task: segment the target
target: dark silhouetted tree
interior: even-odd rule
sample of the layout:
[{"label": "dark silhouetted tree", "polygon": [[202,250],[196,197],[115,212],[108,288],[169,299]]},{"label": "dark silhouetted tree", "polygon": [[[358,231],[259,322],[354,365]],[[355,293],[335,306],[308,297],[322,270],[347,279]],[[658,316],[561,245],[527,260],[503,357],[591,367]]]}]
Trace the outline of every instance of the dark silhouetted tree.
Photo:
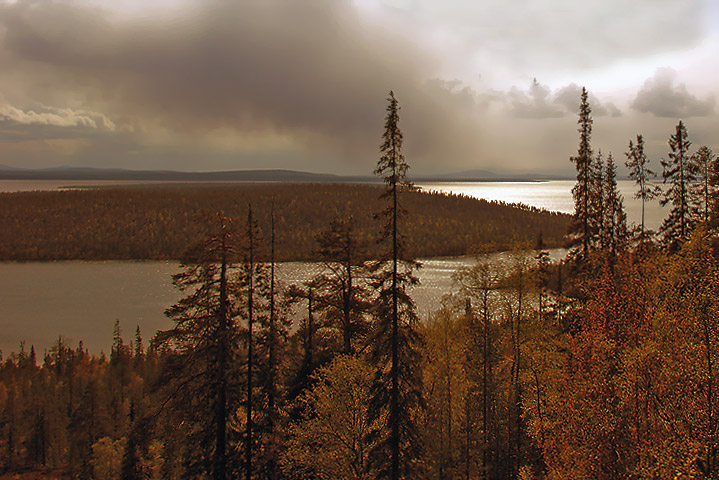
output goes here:
[{"label": "dark silhouetted tree", "polygon": [[365,315],[370,305],[369,298],[370,292],[366,285],[369,274],[365,262],[365,249],[356,236],[353,217],[342,219],[334,219],[327,230],[317,235],[318,253],[324,264],[324,272],[316,276],[313,280],[316,292],[317,311],[325,317],[325,321],[342,334],[342,353],[349,354],[355,352],[358,342],[357,336],[365,336],[367,328]]},{"label": "dark silhouetted tree", "polygon": [[258,314],[261,309],[260,300],[261,296],[267,297],[269,289],[266,267],[259,259],[260,255],[260,230],[257,221],[253,215],[252,205],[249,204],[245,233],[245,242],[240,277],[245,298],[243,302],[245,309],[243,313],[247,323],[246,338],[247,359],[246,366],[245,427],[245,474],[247,480],[251,480],[255,472],[253,463],[255,447],[257,441],[254,429],[256,421],[255,416],[263,410],[256,408],[254,394],[258,381],[255,377],[256,360],[256,336],[255,325],[258,321]]},{"label": "dark silhouetted tree", "polygon": [[644,150],[644,141],[642,135],[637,135],[635,145],[630,139],[629,144],[629,149],[625,154],[627,158],[625,164],[629,170],[629,175],[635,182],[638,187],[638,191],[634,195],[634,199],[641,199],[642,203],[640,234],[639,241],[643,244],[645,237],[645,204],[659,195],[659,191],[658,186],[651,185],[651,179],[655,177],[655,173],[648,166],[649,163]]},{"label": "dark silhouetted tree", "polygon": [[573,197],[575,205],[574,216],[569,232],[572,239],[572,246],[576,247],[574,251],[580,260],[586,260],[591,245],[592,235],[592,215],[593,155],[591,147],[592,120],[587,89],[582,88],[578,122],[579,126],[580,140],[577,155],[570,158],[575,165],[577,172],[577,181],[572,190]]},{"label": "dark silhouetted tree", "polygon": [[606,246],[606,233],[604,230],[605,225],[604,222],[606,214],[605,193],[605,167],[601,149],[592,160],[590,198],[590,214],[589,218],[591,239],[591,243],[593,247],[604,249]]},{"label": "dark silhouetted tree", "polygon": [[694,170],[691,165],[689,150],[691,143],[688,138],[687,130],[683,122],[679,121],[674,134],[670,136],[668,143],[670,148],[667,159],[662,160],[664,184],[669,184],[661,201],[661,206],[671,205],[671,209],[668,215],[664,220],[660,228],[663,240],[666,245],[673,248],[688,238],[694,223],[694,218],[690,203],[690,187],[695,177]]},{"label": "dark silhouetted tree", "polygon": [[377,370],[370,411],[372,423],[381,418],[386,418],[386,428],[373,429],[372,435],[376,440],[372,453],[372,460],[377,470],[377,478],[414,478],[412,473],[413,467],[420,456],[421,447],[414,417],[423,404],[421,393],[421,363],[420,350],[421,340],[414,326],[418,319],[413,301],[406,288],[419,282],[412,272],[420,265],[407,256],[404,249],[400,220],[405,212],[400,204],[400,192],[413,188],[406,178],[408,166],[402,153],[403,135],[399,127],[399,106],[393,92],[390,92],[385,119],[385,127],[380,148],[381,156],[374,173],[383,178],[386,188],[382,196],[390,204],[376,216],[384,222],[378,241],[388,246],[382,258],[374,263],[372,285],[377,292],[374,312],[376,316],[370,345],[372,363]]},{"label": "dark silhouetted tree", "polygon": [[618,189],[616,178],[616,166],[611,153],[607,159],[604,178],[604,204],[603,227],[603,235],[605,239],[603,243],[604,248],[608,250],[613,257],[626,246],[628,239],[628,233],[626,219],[626,214],[623,203],[623,198]]},{"label": "dark silhouetted tree", "polygon": [[186,427],[191,455],[186,460],[186,472],[193,476],[207,475],[217,480],[224,480],[233,476],[228,459],[228,428],[240,406],[239,400],[240,378],[237,366],[241,364],[237,350],[240,332],[237,320],[240,290],[236,273],[232,272],[231,261],[236,258],[236,237],[230,220],[219,213],[207,219],[205,238],[190,248],[182,265],[182,272],[173,276],[174,283],[180,290],[189,294],[167,310],[166,314],[175,322],[174,328],[157,333],[156,344],[172,350],[173,354],[168,356],[161,381],[167,392],[166,404],[171,405],[172,416]]},{"label": "dark silhouetted tree", "polygon": [[710,216],[712,186],[711,177],[713,168],[716,161],[716,156],[708,146],[702,146],[692,155],[691,164],[696,182],[691,188],[692,208],[697,219],[702,222],[709,222]]}]

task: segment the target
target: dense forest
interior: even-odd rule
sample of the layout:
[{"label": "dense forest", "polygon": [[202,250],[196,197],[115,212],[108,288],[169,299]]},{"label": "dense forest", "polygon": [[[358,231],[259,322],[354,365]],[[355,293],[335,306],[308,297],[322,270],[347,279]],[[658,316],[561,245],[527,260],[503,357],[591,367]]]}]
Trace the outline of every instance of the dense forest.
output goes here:
[{"label": "dense forest", "polygon": [[[233,219],[246,215],[247,207],[251,202],[264,229],[268,229],[269,213],[273,207],[276,224],[278,261],[316,259],[313,236],[335,217],[353,217],[359,239],[367,244],[367,255],[371,257],[379,254],[374,239],[379,228],[372,215],[383,207],[379,197],[382,187],[365,184],[244,184],[220,186],[159,186],[48,192],[25,192],[0,194],[0,261],[75,260],[180,259],[186,247],[196,240],[198,233],[195,217],[201,211],[220,211]],[[422,257],[466,254],[476,247],[490,244],[494,250],[505,249],[519,241],[534,242],[540,234],[550,246],[562,246],[569,219],[567,215],[475,199],[471,197],[411,191],[403,201],[411,215],[404,231],[411,254]]]},{"label": "dense forest", "polygon": [[[117,479],[245,478],[250,479],[518,479],[719,478],[717,397],[719,349],[719,163],[707,146],[691,152],[686,127],[681,121],[669,140],[669,155],[662,163],[665,186],[661,191],[647,189],[651,174],[640,135],[624,155],[643,201],[659,197],[670,209],[658,233],[628,226],[616,185],[614,156],[593,153],[591,109],[583,90],[579,118],[580,143],[576,157],[575,215],[566,230],[571,248],[565,261],[552,265],[541,241],[498,262],[479,252],[475,265],[455,272],[456,293],[446,296],[428,322],[419,322],[407,287],[416,282],[409,229],[414,194],[406,181],[397,100],[391,92],[377,171],[385,184],[377,204],[377,256],[366,257],[357,221],[342,211],[314,231],[310,248],[326,268],[305,285],[288,287],[274,278],[274,261],[281,256],[279,203],[263,212],[243,204],[237,214],[211,212],[200,217],[200,234],[186,250],[174,282],[187,295],[166,312],[176,325],[145,343],[139,329],[128,343],[117,323],[109,356],[91,356],[82,346],[68,346],[61,338],[41,360],[32,348],[8,355],[0,365],[0,461],[8,475],[21,473],[48,478]],[[292,304],[306,313],[293,325],[287,313]]]}]

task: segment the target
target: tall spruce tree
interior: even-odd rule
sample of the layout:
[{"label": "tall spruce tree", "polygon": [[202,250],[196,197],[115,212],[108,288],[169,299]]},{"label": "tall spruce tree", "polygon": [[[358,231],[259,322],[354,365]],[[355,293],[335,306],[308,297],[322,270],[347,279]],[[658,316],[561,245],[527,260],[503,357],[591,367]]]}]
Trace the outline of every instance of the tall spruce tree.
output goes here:
[{"label": "tall spruce tree", "polygon": [[671,205],[671,210],[659,229],[664,243],[673,249],[689,237],[692,228],[695,222],[690,203],[690,187],[695,178],[694,169],[691,167],[689,149],[691,145],[686,128],[683,122],[679,121],[674,134],[670,136],[668,143],[670,148],[667,159],[661,161],[663,169],[663,184],[669,184],[660,202],[662,206]]},{"label": "tall spruce tree", "polygon": [[257,339],[258,333],[255,329],[260,319],[259,313],[268,306],[262,305],[261,298],[268,298],[269,282],[266,265],[260,261],[260,254],[261,236],[258,223],[253,214],[252,205],[249,205],[246,225],[244,250],[242,263],[240,267],[240,284],[242,288],[244,309],[242,315],[246,320],[247,328],[245,333],[247,354],[245,386],[246,391],[245,402],[245,476],[247,480],[251,480],[258,469],[254,461],[257,440],[256,423],[261,423],[255,418],[261,413],[268,413],[256,407],[255,391],[259,382],[255,375],[258,369],[257,348]]},{"label": "tall spruce tree", "polygon": [[716,156],[708,146],[702,146],[691,156],[691,166],[695,175],[696,182],[691,189],[691,206],[695,217],[702,222],[709,222],[710,216],[712,185],[711,177],[713,168],[716,161]]},{"label": "tall spruce tree", "polygon": [[611,152],[608,157],[605,169],[604,203],[603,227],[604,237],[603,247],[614,257],[626,246],[628,239],[628,234],[626,218],[626,214],[623,203],[623,198],[618,189],[616,178],[616,166]]},{"label": "tall spruce tree", "polygon": [[645,153],[643,136],[640,133],[636,138],[636,145],[630,139],[629,144],[629,149],[625,154],[627,158],[625,164],[629,170],[629,174],[639,188],[633,197],[642,201],[641,217],[640,236],[639,240],[642,244],[645,239],[645,206],[647,202],[657,197],[660,192],[657,186],[650,184],[651,180],[657,175],[648,167],[649,162]]},{"label": "tall spruce tree", "polygon": [[191,292],[165,312],[176,324],[171,330],[158,332],[154,343],[168,348],[167,363],[160,381],[167,393],[165,403],[177,425],[187,429],[189,443],[195,446],[185,460],[186,474],[193,476],[207,476],[217,480],[225,480],[233,476],[229,459],[228,439],[233,417],[240,407],[238,360],[239,327],[237,321],[240,288],[231,262],[236,258],[236,239],[231,220],[220,213],[207,220],[207,230],[205,239],[189,248],[182,263],[182,271],[173,276],[173,282],[182,291]]},{"label": "tall spruce tree", "polygon": [[586,260],[591,246],[592,234],[592,195],[593,173],[592,165],[593,155],[591,147],[592,120],[587,89],[582,87],[578,119],[580,138],[577,155],[570,158],[575,165],[577,172],[577,181],[572,191],[575,207],[573,218],[569,233],[572,238],[572,246],[576,248],[572,252],[582,261]]},{"label": "tall spruce tree", "polygon": [[[270,214],[270,248],[269,263],[257,262],[255,267],[256,277],[254,284],[258,293],[252,307],[258,312],[254,316],[255,324],[258,328],[256,336],[256,345],[253,349],[255,373],[258,379],[258,393],[261,398],[261,418],[252,423],[258,431],[260,444],[257,465],[254,470],[259,477],[271,480],[279,478],[279,461],[281,445],[281,412],[284,400],[280,386],[282,374],[279,361],[283,356],[289,329],[291,324],[288,313],[291,301],[287,296],[282,295],[284,289],[282,283],[278,281],[276,273],[276,257],[275,252],[276,244],[274,203],[272,203]],[[260,232],[252,233],[255,240]]]},{"label": "tall spruce tree", "polygon": [[590,245],[602,249],[606,248],[606,242],[607,238],[605,230],[606,205],[605,202],[605,174],[606,174],[603,156],[600,149],[596,156],[591,162],[591,174],[592,178],[590,192],[590,211],[589,222],[591,239],[590,240]]},{"label": "tall spruce tree", "polygon": [[712,227],[715,227],[719,225],[719,158],[715,155],[710,167],[709,181],[710,183],[710,200],[709,198],[710,206],[710,222]]},{"label": "tall spruce tree", "polygon": [[378,419],[386,417],[386,427],[373,430],[371,436],[375,441],[372,453],[372,462],[376,469],[377,478],[414,478],[413,468],[421,447],[415,417],[423,404],[421,393],[421,358],[420,351],[421,339],[414,327],[418,320],[414,303],[407,291],[408,286],[417,284],[418,280],[412,273],[420,265],[406,255],[400,221],[405,212],[400,204],[400,193],[413,187],[406,177],[408,166],[402,153],[403,135],[399,127],[399,105],[394,93],[390,92],[385,119],[385,127],[380,148],[381,156],[374,173],[383,178],[386,188],[381,197],[389,201],[389,206],[376,216],[384,221],[378,241],[389,246],[382,258],[372,265],[373,276],[372,285],[378,293],[375,305],[376,319],[371,340],[371,360],[376,369],[371,406],[369,413],[371,421],[376,424]]}]

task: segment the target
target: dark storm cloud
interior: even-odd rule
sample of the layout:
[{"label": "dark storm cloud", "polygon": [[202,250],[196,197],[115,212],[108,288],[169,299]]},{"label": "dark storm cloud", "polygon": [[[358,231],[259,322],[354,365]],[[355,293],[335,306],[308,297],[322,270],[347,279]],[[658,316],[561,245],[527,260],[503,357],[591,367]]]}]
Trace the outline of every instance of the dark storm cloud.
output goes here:
[{"label": "dark storm cloud", "polygon": [[691,117],[704,117],[714,114],[715,98],[710,96],[702,100],[688,92],[685,84],[676,84],[676,73],[673,69],[664,68],[656,71],[655,75],[647,80],[639,91],[631,107],[642,113],[650,113],[658,117],[682,118]]},{"label": "dark storm cloud", "polygon": [[[339,155],[375,155],[388,91],[394,88],[401,101],[428,115],[412,123],[424,136],[425,148],[432,148],[454,130],[444,103],[435,100],[455,93],[424,81],[432,61],[417,48],[396,35],[361,21],[348,2],[332,0],[285,1],[281,0],[252,0],[240,2],[206,2],[167,19],[156,18],[146,22],[110,22],[104,11],[76,4],[24,1],[0,7],[0,29],[4,32],[0,54],[13,64],[26,93],[34,100],[47,101],[81,93],[85,102],[119,124],[153,124],[179,132],[198,134],[227,130],[248,134],[289,136],[300,142],[333,145]],[[48,78],[55,98],[48,98]],[[448,119],[443,125],[434,124],[436,118]]]},{"label": "dark storm cloud", "polygon": [[[631,16],[617,15],[619,0],[581,2],[520,2],[525,8],[509,8],[498,2],[413,2],[431,7],[426,24],[413,22],[412,11],[385,9],[376,17],[355,8],[350,0],[186,0],[194,3],[165,6],[163,10],[112,11],[95,6],[107,0],[20,0],[9,4],[0,2],[0,150],[43,166],[64,163],[79,165],[200,170],[242,168],[292,168],[340,173],[369,173],[376,161],[387,95],[392,88],[400,101],[406,153],[414,174],[477,168],[504,169],[518,167],[536,170],[570,168],[567,159],[576,148],[576,121],[580,87],[572,84],[556,90],[538,82],[516,88],[507,87],[529,72],[544,73],[548,65],[558,70],[608,64],[619,49],[621,59],[694,45],[700,35],[694,28],[664,29],[666,22],[679,20],[683,26],[693,25],[699,13],[681,2],[644,0],[625,7]],[[438,72],[456,72],[446,65],[472,65],[474,61],[495,72],[500,83],[489,83],[479,92],[461,81],[438,77]],[[459,42],[468,48],[433,50],[433,22],[459,32],[469,23],[468,37],[483,34],[487,40]],[[589,93],[594,117],[620,115],[617,107]],[[650,30],[631,44],[629,27]],[[622,33],[621,50],[608,42]],[[615,122],[633,125],[629,114]],[[451,10],[466,4],[466,15]],[[442,12],[455,21],[439,22]],[[594,21],[605,17],[611,25]],[[488,45],[475,52],[474,45]],[[704,2],[691,0],[697,8]]]}]

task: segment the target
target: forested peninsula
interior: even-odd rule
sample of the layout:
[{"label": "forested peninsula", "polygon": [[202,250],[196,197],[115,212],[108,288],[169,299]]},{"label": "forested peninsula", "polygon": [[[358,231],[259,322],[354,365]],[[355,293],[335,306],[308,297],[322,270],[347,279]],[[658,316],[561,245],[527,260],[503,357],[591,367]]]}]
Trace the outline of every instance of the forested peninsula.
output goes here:
[{"label": "forested peninsula", "polygon": [[[262,231],[269,231],[270,210],[274,210],[277,260],[317,260],[314,236],[326,228],[334,218],[353,218],[358,239],[367,245],[367,257],[376,257],[379,251],[375,240],[379,227],[373,213],[382,210],[381,186],[364,184],[272,184],[193,185],[179,184],[164,186],[155,185],[114,188],[24,192],[0,194],[0,261],[107,260],[180,260],[185,250],[200,234],[196,220],[198,212],[219,211],[230,218],[244,218],[251,204]],[[498,251],[523,243],[533,246],[540,236],[547,247],[562,247],[571,216],[525,207],[481,200],[469,197],[432,192],[407,191],[402,203],[409,213],[405,225],[406,249],[411,256],[422,257],[460,255],[471,253],[478,248]]]}]

